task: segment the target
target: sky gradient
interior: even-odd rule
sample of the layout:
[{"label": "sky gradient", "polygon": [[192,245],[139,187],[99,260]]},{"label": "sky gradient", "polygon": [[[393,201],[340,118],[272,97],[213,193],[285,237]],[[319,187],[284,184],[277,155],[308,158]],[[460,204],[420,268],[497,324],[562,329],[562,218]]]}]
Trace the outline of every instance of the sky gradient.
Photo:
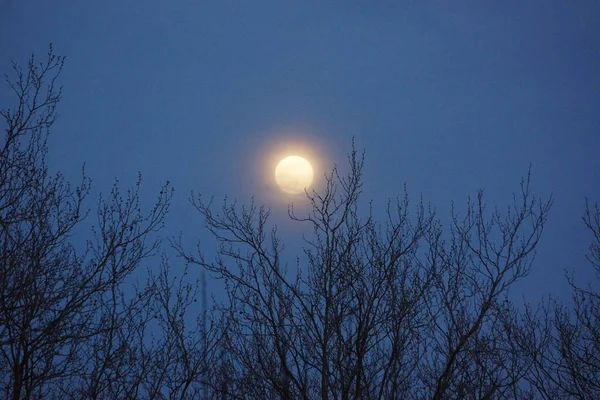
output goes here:
[{"label": "sky gradient", "polygon": [[[542,198],[554,195],[554,204],[531,276],[517,287],[528,295],[569,296],[563,270],[575,271],[583,283],[592,275],[584,258],[591,239],[581,220],[585,198],[600,202],[600,3],[596,1],[369,1],[109,1],[97,2],[0,0],[0,72],[10,72],[11,60],[24,64],[31,52],[42,59],[51,41],[57,53],[68,57],[62,77],[64,96],[50,140],[50,167],[75,180],[84,161],[96,192],[105,191],[116,177],[131,185],[140,171],[144,177],[144,191],[152,202],[160,184],[169,179],[177,191],[165,234],[183,231],[189,238],[202,237],[201,221],[187,201],[191,190],[219,198],[226,195],[246,204],[251,198],[275,209],[275,222],[282,223],[283,205],[290,201],[276,188],[272,174],[277,157],[290,149],[301,149],[311,160],[319,177],[337,163],[343,166],[354,136],[358,150],[366,149],[364,200],[374,199],[376,214],[390,197],[401,196],[404,182],[414,202],[420,197],[435,206],[446,223],[452,200],[459,208],[482,187],[490,204],[505,207],[531,164],[533,191]],[[0,88],[0,108],[15,105],[6,85]]]}]

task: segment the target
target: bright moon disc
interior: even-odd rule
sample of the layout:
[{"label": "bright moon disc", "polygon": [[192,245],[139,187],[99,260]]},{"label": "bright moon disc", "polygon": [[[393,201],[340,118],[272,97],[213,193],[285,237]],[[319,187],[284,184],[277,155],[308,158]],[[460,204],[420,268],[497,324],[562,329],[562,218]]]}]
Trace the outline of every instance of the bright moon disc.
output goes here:
[{"label": "bright moon disc", "polygon": [[291,194],[298,194],[304,192],[305,188],[311,184],[313,179],[313,170],[311,164],[304,158],[297,156],[290,156],[281,160],[278,164],[275,170],[275,180],[280,189]]}]

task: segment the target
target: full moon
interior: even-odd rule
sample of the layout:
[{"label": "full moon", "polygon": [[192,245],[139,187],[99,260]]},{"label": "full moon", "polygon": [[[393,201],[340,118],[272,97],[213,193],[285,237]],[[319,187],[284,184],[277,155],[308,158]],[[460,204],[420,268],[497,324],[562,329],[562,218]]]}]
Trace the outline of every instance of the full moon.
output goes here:
[{"label": "full moon", "polygon": [[275,181],[282,191],[292,194],[300,194],[313,182],[313,170],[311,164],[304,158],[297,156],[290,156],[281,160],[278,164],[275,170]]}]

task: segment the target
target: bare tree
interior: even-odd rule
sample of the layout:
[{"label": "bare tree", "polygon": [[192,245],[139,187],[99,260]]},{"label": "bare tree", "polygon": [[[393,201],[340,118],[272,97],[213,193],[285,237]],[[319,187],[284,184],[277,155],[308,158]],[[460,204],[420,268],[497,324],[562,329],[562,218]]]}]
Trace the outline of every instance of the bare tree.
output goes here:
[{"label": "bare tree", "polygon": [[[52,175],[46,161],[48,137],[62,93],[55,83],[65,61],[50,49],[46,62],[30,61],[25,71],[15,64],[16,80],[7,80],[17,99],[16,109],[0,111],[7,125],[0,152],[0,394],[9,399],[86,398],[195,399],[199,398],[270,399],[429,399],[596,398],[599,394],[599,296],[596,287],[581,288],[573,283],[575,311],[556,303],[536,309],[516,307],[508,298],[511,286],[528,275],[553,200],[541,201],[532,195],[528,174],[506,212],[487,208],[482,191],[468,203],[463,217],[453,210],[449,229],[444,229],[434,210],[420,201],[412,205],[406,192],[379,213],[361,203],[363,156],[352,147],[347,175],[336,168],[327,176],[323,192],[306,192],[311,211],[301,215],[289,208],[291,221],[310,227],[300,254],[290,261],[267,208],[224,201],[218,209],[195,194],[191,201],[220,245],[217,257],[209,260],[200,244],[197,252],[189,252],[179,239],[170,243],[187,264],[175,269],[165,254],[160,262],[155,258],[161,245],[156,233],[161,229],[173,194],[168,182],[163,186],[153,207],[145,212],[140,205],[140,178],[132,188],[122,191],[116,181],[109,195],[98,200],[94,226],[86,243],[76,245],[72,237],[86,234],[82,222],[90,213],[84,206],[91,185],[84,173],[74,188],[59,174]],[[189,279],[190,264],[198,265],[224,283],[226,299],[207,312],[203,282]],[[588,205],[584,221],[595,237],[589,258],[600,278],[600,210]],[[130,278],[145,264],[148,270],[145,283]]]},{"label": "bare tree", "polygon": [[573,291],[571,307],[555,301],[551,302],[544,309],[544,313],[537,318],[538,329],[536,329],[537,341],[543,346],[541,351],[529,353],[535,362],[535,367],[530,375],[530,380],[538,391],[541,398],[548,399],[585,399],[600,398],[600,297],[598,285],[600,281],[600,209],[597,203],[591,206],[587,200],[583,221],[592,234],[593,240],[587,258],[595,272],[597,281],[585,287],[577,285],[572,274],[567,275],[567,279]]},{"label": "bare tree", "polygon": [[154,318],[158,325],[158,335],[152,339],[156,341],[151,347],[152,351],[150,372],[144,388],[149,398],[164,399],[195,399],[206,398],[209,383],[207,377],[209,368],[216,362],[213,358],[216,353],[214,346],[218,342],[213,335],[214,331],[205,325],[206,314],[198,313],[198,304],[207,302],[202,297],[203,286],[197,280],[191,282],[188,278],[188,266],[184,268],[179,276],[171,276],[169,265],[165,258],[159,277],[150,276],[156,291],[152,308],[155,313]]},{"label": "bare tree", "polygon": [[120,288],[114,298],[106,298],[101,305],[109,312],[98,314],[98,318],[107,318],[107,329],[96,334],[87,346],[79,350],[87,356],[87,368],[76,380],[72,379],[64,398],[81,398],[192,399],[205,398],[208,383],[206,377],[209,366],[214,363],[210,354],[216,354],[212,345],[218,342],[212,335],[213,330],[205,328],[203,314],[198,314],[197,305],[201,303],[200,282],[189,280],[186,267],[176,277],[165,255],[157,272],[149,271],[146,284],[128,295]]},{"label": "bare tree", "polygon": [[51,175],[46,161],[48,135],[56,117],[56,108],[61,98],[61,89],[55,85],[65,59],[54,54],[51,46],[47,59],[39,64],[32,56],[25,70],[14,63],[15,80],[6,79],[17,100],[17,108],[0,111],[7,125],[0,151],[0,397],[10,399],[87,398],[195,398],[205,385],[199,380],[210,361],[207,357],[210,338],[200,321],[190,320],[190,306],[198,301],[199,283],[188,280],[186,274],[174,281],[165,258],[159,273],[150,274],[146,283],[134,286],[129,276],[159,250],[159,238],[151,236],[162,227],[173,194],[168,182],[162,187],[154,206],[144,213],[140,205],[140,179],[134,187],[123,192],[116,182],[107,198],[100,197],[90,238],[82,245],[71,242],[74,236],[82,237],[85,230],[80,224],[89,213],[83,206],[91,183],[84,173],[77,187],[72,188],[60,174]]},{"label": "bare tree", "polygon": [[261,207],[224,203],[218,212],[199,196],[193,196],[191,202],[204,218],[206,227],[222,245],[215,260],[207,259],[199,246],[198,253],[190,253],[179,243],[175,248],[190,262],[200,265],[224,283],[228,299],[215,310],[221,315],[221,332],[226,363],[226,385],[214,385],[214,390],[232,398],[324,399],[511,398],[519,391],[518,383],[531,366],[513,345],[511,334],[515,336],[521,319],[505,297],[509,287],[527,274],[552,201],[540,202],[531,195],[528,177],[505,218],[497,210],[488,218],[481,192],[474,203],[470,202],[464,220],[455,215],[447,243],[440,223],[431,209],[419,202],[411,219],[408,196],[389,202],[384,223],[377,223],[371,211],[359,216],[363,160],[354,149],[349,158],[349,174],[342,177],[337,168],[327,177],[324,193],[306,193],[313,210],[307,216],[298,216],[290,209],[291,220],[312,226],[312,235],[305,238],[304,253],[291,265],[283,260],[283,245],[274,227],[269,227],[269,211]]},{"label": "bare tree", "polygon": [[528,274],[532,265],[534,252],[542,233],[552,202],[540,202],[530,193],[530,175],[521,182],[521,193],[513,197],[513,203],[503,217],[496,207],[488,217],[482,190],[474,201],[469,200],[465,216],[461,219],[454,213],[448,246],[437,235],[432,242],[430,259],[438,266],[434,292],[427,300],[432,320],[432,346],[425,369],[427,393],[433,392],[433,399],[453,398],[476,399],[523,398],[526,392],[518,384],[528,372],[531,365],[524,353],[514,343],[521,330],[528,326],[506,296],[511,285]]}]

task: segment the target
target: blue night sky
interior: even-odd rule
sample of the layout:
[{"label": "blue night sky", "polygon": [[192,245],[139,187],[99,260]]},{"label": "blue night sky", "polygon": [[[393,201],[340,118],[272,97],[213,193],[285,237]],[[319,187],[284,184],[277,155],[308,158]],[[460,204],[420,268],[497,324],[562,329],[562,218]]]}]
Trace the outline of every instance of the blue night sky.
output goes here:
[{"label": "blue night sky", "polygon": [[[445,225],[452,200],[460,208],[477,189],[484,187],[489,204],[505,207],[531,163],[534,193],[542,197],[554,196],[554,205],[531,276],[517,286],[524,294],[568,296],[563,270],[575,270],[581,283],[591,276],[585,256],[591,238],[581,220],[586,196],[600,202],[600,3],[594,0],[468,1],[155,1],[0,1],[0,72],[10,72],[11,59],[23,64],[32,52],[42,60],[50,42],[67,61],[61,80],[65,92],[50,142],[50,167],[75,180],[84,161],[96,193],[107,189],[116,176],[125,184],[133,184],[138,171],[142,173],[144,194],[152,202],[161,183],[169,179],[177,190],[165,234],[184,233],[188,239],[207,238],[199,216],[187,202],[191,190],[219,198],[226,195],[247,204],[251,198],[274,209],[274,222],[283,223],[283,206],[292,199],[301,205],[302,198],[283,197],[272,180],[273,159],[290,148],[310,157],[319,177],[337,163],[343,166],[354,136],[358,149],[366,149],[364,201],[373,199],[376,215],[389,198],[401,194],[405,182],[414,203],[421,196],[436,207]],[[0,88],[0,108],[13,106],[6,84]]]}]

